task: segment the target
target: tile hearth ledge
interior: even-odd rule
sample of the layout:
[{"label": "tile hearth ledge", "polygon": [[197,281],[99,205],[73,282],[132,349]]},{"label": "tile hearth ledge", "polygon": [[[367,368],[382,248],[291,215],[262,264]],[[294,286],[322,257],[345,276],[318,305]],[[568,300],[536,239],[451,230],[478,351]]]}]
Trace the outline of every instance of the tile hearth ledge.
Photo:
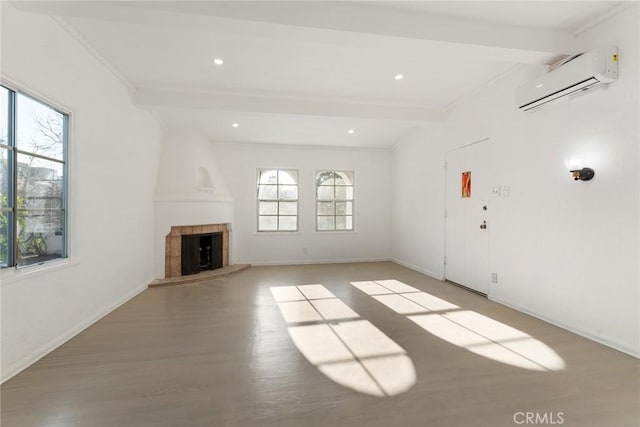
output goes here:
[{"label": "tile hearth ledge", "polygon": [[233,264],[217,269],[201,272],[197,274],[188,275],[175,277],[171,277],[163,279],[157,279],[151,282],[147,287],[150,288],[194,283],[214,279],[248,269],[252,265],[248,264]]}]

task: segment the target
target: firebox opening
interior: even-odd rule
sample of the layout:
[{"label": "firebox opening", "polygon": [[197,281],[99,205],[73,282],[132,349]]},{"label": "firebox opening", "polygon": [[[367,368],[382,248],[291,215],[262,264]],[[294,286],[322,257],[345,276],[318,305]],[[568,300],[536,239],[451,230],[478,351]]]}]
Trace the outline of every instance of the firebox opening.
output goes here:
[{"label": "firebox opening", "polygon": [[199,273],[199,272],[223,267],[223,232],[191,235],[182,235],[181,268],[182,275],[187,275]]}]

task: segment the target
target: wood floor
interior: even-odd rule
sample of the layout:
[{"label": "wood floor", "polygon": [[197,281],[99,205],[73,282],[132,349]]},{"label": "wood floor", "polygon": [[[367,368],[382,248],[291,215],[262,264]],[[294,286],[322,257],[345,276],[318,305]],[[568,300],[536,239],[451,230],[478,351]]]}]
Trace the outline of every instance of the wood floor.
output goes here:
[{"label": "wood floor", "polygon": [[[492,302],[476,294],[430,278],[389,262],[378,263],[272,267],[254,267],[231,276],[196,284],[148,289],[2,386],[1,390],[1,427],[26,426],[332,426],[505,426],[524,425],[528,411],[549,425],[613,427],[640,425],[639,360]],[[375,397],[341,386],[321,373],[294,345],[270,287],[321,283],[362,318],[369,321],[405,350],[415,366],[416,382],[408,391],[393,396]],[[355,287],[348,282],[395,279],[477,314],[481,314],[525,333],[549,346],[565,363],[563,370],[530,370],[493,360],[437,337]]]}]

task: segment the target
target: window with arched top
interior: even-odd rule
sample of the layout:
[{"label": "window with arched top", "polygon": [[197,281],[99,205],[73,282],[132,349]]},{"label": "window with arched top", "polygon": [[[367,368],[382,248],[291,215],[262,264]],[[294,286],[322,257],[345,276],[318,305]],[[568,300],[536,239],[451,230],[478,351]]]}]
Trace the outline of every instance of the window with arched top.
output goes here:
[{"label": "window with arched top", "polygon": [[297,231],[298,227],[298,170],[264,169],[257,169],[257,201],[258,205],[257,228],[258,232],[289,231]]},{"label": "window with arched top", "polygon": [[316,208],[317,216],[316,227],[318,231],[348,231],[353,230],[354,192],[354,173],[351,171],[338,171],[324,170],[316,172]]}]

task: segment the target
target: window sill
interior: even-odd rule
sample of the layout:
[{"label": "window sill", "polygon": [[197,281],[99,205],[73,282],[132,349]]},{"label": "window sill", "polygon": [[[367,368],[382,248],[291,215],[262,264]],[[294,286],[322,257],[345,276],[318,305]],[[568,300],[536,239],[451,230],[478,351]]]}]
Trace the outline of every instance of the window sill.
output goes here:
[{"label": "window sill", "polygon": [[356,231],[350,230],[345,230],[339,231],[332,230],[328,231],[314,231],[313,234],[320,235],[347,235],[360,234]]},{"label": "window sill", "polygon": [[0,271],[0,282],[4,285],[28,279],[60,270],[77,266],[80,262],[76,259],[68,258],[64,259],[46,262],[42,264],[38,264],[27,266],[17,269],[13,267],[4,269]]},{"label": "window sill", "polygon": [[[272,231],[274,232],[256,232],[252,234],[252,236],[259,237],[274,237],[301,236],[306,233],[300,232]],[[359,234],[359,232],[350,230],[339,231],[335,231],[315,231],[306,234],[319,235],[350,235]]]},{"label": "window sill", "polygon": [[272,236],[299,236],[304,234],[298,231],[266,231],[264,232],[257,232],[253,233],[253,236],[259,237]]}]

